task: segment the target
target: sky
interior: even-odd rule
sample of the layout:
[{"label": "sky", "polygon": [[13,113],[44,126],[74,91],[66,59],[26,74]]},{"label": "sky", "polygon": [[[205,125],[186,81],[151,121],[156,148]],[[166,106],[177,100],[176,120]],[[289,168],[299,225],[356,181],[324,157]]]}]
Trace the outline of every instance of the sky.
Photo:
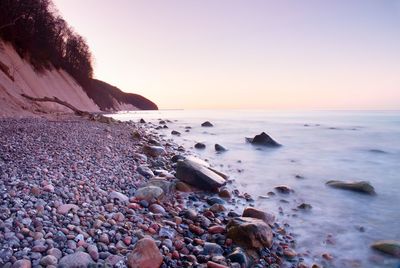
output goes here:
[{"label": "sky", "polygon": [[162,109],[276,109],[280,110],[309,109],[400,109],[400,0],[290,0],[270,1],[266,0],[87,0],[53,0],[60,13],[69,24],[86,39],[94,57],[94,76],[127,92],[138,93],[152,100]]}]

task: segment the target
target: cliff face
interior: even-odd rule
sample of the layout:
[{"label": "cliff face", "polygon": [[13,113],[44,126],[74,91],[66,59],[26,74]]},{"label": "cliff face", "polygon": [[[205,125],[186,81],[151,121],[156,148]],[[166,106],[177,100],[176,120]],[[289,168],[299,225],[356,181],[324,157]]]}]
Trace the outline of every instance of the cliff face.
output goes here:
[{"label": "cliff face", "polygon": [[94,79],[92,79],[89,85],[84,88],[90,98],[92,98],[102,111],[110,111],[133,110],[157,110],[158,108],[156,104],[142,96],[137,94],[130,93],[126,93],[120,90],[120,89],[102,81]]},{"label": "cliff face", "polygon": [[86,93],[83,89],[66,71],[53,68],[39,72],[36,71],[30,63],[20,57],[12,46],[0,40],[0,116],[4,117],[13,116],[23,116],[53,112],[72,112],[67,108],[55,103],[34,103],[22,97],[21,94],[25,94],[34,97],[56,97],[71,104],[79,109],[94,112],[99,112],[100,108],[95,103]]},{"label": "cliff face", "polygon": [[81,110],[92,112],[129,110],[153,110],[158,108],[154,103],[139,95],[130,93],[125,93],[117,88],[98,80],[92,79],[88,85],[84,88],[64,70],[51,67],[38,73],[35,69],[27,60],[21,58],[11,45],[0,40],[0,117],[20,116],[39,115],[44,113],[61,112],[72,112],[67,108],[59,104],[48,102],[46,103],[42,102],[38,103],[32,102],[22,97],[21,94],[25,94],[30,96],[39,98],[46,97],[56,97],[63,101],[67,102]]}]

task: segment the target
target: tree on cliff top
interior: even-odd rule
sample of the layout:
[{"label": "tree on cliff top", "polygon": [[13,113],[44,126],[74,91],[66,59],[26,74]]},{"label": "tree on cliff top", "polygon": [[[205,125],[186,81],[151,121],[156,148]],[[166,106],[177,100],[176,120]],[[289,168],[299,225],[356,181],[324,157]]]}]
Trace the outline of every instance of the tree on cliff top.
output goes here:
[{"label": "tree on cliff top", "polygon": [[74,32],[72,28],[68,26],[64,19],[59,16],[51,0],[0,0],[0,38],[12,44],[21,57],[25,58],[31,62],[36,69],[41,70],[48,68],[52,65],[57,68],[63,68],[75,78],[80,84],[85,85],[92,77],[93,72],[92,65],[92,58],[90,50],[83,37]]}]

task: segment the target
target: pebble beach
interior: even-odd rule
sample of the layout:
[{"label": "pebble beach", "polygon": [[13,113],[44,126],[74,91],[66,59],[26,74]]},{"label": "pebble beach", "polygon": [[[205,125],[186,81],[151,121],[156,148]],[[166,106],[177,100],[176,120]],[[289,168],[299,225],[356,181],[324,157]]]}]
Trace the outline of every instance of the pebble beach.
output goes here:
[{"label": "pebble beach", "polygon": [[[103,122],[70,116],[49,118],[0,119],[0,240],[0,267],[223,267],[308,267],[293,249],[295,242],[291,234],[285,231],[285,227],[274,221],[274,216],[251,206],[252,197],[245,193],[240,193],[226,175],[199,161],[191,159],[185,148],[158,134],[159,125],[142,122],[117,122],[113,120]],[[238,199],[250,205],[239,212],[234,206]],[[206,179],[199,184],[191,183],[193,178]]]}]

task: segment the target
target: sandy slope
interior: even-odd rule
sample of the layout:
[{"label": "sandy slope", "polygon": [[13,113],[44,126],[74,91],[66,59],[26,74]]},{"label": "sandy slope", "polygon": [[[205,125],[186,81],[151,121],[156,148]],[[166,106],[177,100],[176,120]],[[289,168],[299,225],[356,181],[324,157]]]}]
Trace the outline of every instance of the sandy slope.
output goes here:
[{"label": "sandy slope", "polygon": [[[0,117],[36,115],[46,112],[69,112],[69,109],[55,103],[33,103],[20,96],[23,93],[35,97],[57,97],[62,100],[70,103],[79,109],[94,112],[99,111],[99,107],[89,98],[82,88],[69,74],[62,70],[58,70],[54,69],[45,71],[41,73],[36,72],[32,66],[26,61],[22,59],[10,45],[0,41],[0,65],[4,67],[0,68]],[[8,76],[4,70],[5,65],[8,70]]]}]

